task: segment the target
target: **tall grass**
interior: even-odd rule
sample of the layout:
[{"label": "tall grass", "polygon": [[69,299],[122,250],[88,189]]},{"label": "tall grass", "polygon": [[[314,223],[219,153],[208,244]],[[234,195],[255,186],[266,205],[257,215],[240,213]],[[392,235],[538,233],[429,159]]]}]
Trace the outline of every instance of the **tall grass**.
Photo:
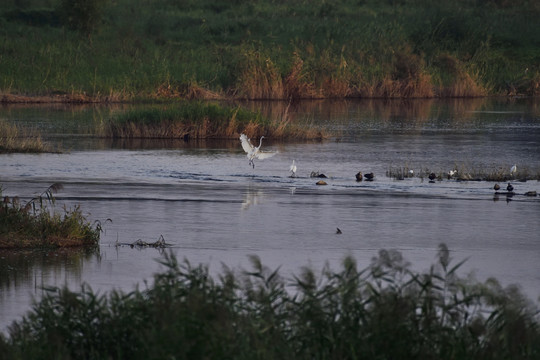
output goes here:
[{"label": "tall grass", "polygon": [[14,125],[12,125],[0,119],[0,153],[9,153],[18,152],[31,153],[52,152],[54,147],[42,141],[41,136],[35,131],[22,129]]},{"label": "tall grass", "polygon": [[338,272],[325,267],[320,275],[307,267],[287,281],[278,271],[266,268],[256,256],[251,257],[252,268],[239,272],[226,268],[214,278],[205,265],[192,266],[186,259],[182,264],[172,255],[166,253],[162,261],[166,271],[155,275],[153,283],[145,289],[126,293],[114,290],[106,294],[97,294],[85,284],[76,293],[65,288],[52,288],[23,319],[12,324],[6,337],[0,337],[0,346],[9,358],[82,358],[91,359],[114,358],[147,359],[179,358],[236,359],[347,359],[358,358],[397,359],[536,359],[540,353],[540,331],[536,307],[524,297],[516,286],[502,287],[494,278],[483,282],[457,276],[463,261],[453,264],[448,247],[440,244],[436,263],[426,272],[415,272],[397,250],[381,250],[369,266],[361,271],[353,258],[347,256]]},{"label": "tall grass", "polygon": [[[92,24],[82,33],[59,5],[71,2],[27,0],[23,2],[8,0],[0,5],[1,42],[0,73],[0,91],[5,94],[59,95],[72,100],[122,101],[142,98],[195,96],[200,97],[231,97],[268,99],[358,97],[430,97],[538,94],[540,68],[537,61],[540,32],[537,19],[540,15],[540,7],[536,1],[475,1],[431,2],[423,0],[386,1],[366,0],[344,0],[333,4],[323,0],[286,2],[265,0],[231,1],[195,0],[151,2],[145,0],[102,2]],[[458,64],[456,72],[442,57]],[[190,88],[200,91],[185,92],[181,89]]]},{"label": "tall grass", "polygon": [[79,206],[72,209],[64,208],[61,214],[50,208],[55,202],[54,193],[61,189],[62,185],[56,183],[47,188],[43,193],[23,204],[18,197],[3,196],[0,187],[0,196],[3,202],[0,206],[0,248],[49,248],[79,246],[94,246],[98,244],[101,228],[101,223],[97,222],[94,226],[87,222]]}]

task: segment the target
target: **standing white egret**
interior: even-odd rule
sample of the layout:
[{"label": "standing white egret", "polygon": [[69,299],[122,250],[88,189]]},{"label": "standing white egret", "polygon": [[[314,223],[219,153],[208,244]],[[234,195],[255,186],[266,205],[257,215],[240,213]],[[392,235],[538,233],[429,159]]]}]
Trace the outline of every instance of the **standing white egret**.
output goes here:
[{"label": "standing white egret", "polygon": [[517,167],[515,163],[511,168],[510,171],[510,175],[513,176],[514,176],[517,171]]},{"label": "standing white egret", "polygon": [[255,147],[251,144],[250,140],[245,134],[241,134],[240,137],[241,143],[244,150],[247,154],[247,158],[249,159],[249,163],[254,169],[254,159],[260,159],[260,160],[274,156],[277,152],[264,152],[260,150],[264,136],[261,136],[259,146]]},{"label": "standing white egret", "polygon": [[297,166],[295,165],[295,161],[293,158],[293,161],[290,167],[291,177],[296,177]]}]

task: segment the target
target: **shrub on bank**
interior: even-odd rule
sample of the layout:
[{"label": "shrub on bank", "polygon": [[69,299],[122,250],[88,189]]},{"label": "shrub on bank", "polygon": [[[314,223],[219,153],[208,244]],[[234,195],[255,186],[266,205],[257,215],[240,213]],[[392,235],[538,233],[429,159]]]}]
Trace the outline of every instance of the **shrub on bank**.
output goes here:
[{"label": "shrub on bank", "polygon": [[74,209],[64,209],[64,213],[60,214],[48,208],[47,204],[54,204],[54,193],[62,188],[61,184],[53,184],[43,193],[25,204],[21,203],[18,197],[3,196],[0,187],[0,196],[2,200],[0,207],[0,248],[37,248],[83,246],[96,246],[99,241],[101,224],[97,223],[95,227],[88,223],[77,205]]}]

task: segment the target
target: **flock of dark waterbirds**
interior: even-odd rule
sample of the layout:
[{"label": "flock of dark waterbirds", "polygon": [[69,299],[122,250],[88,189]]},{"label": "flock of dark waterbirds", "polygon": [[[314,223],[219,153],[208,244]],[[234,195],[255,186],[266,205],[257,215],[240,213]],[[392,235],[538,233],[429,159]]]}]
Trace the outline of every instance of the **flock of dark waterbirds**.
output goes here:
[{"label": "flock of dark waterbirds", "polygon": [[[262,151],[260,150],[262,143],[263,136],[261,136],[259,144],[257,147],[253,146],[250,140],[245,134],[241,134],[240,139],[243,148],[247,155],[250,164],[253,168],[255,167],[254,160],[257,159],[261,160],[275,155],[278,152]],[[497,182],[493,187],[496,195],[504,195],[511,196],[515,195],[514,189],[513,185],[509,182],[506,187],[506,192],[501,191],[501,187]],[[363,174],[360,170],[355,174],[356,182],[367,181],[374,181],[375,177],[373,172]],[[437,180],[442,181],[442,176],[430,171],[428,175],[429,183],[435,183]],[[295,160],[293,160],[289,168],[290,176],[292,178],[296,177],[297,167]],[[452,179],[457,178],[458,173],[458,169],[451,169],[446,175],[449,180]],[[411,169],[404,174],[400,174],[397,178],[402,181],[405,177],[414,177],[414,171]],[[326,178],[328,177],[324,174],[314,171],[310,173],[310,178]],[[515,178],[517,171],[517,165],[513,165],[509,172],[510,178]],[[529,191],[524,194],[526,196],[537,196],[537,191]],[[315,185],[327,185],[327,183],[323,180],[319,180]],[[341,233],[339,228],[337,233]]]}]

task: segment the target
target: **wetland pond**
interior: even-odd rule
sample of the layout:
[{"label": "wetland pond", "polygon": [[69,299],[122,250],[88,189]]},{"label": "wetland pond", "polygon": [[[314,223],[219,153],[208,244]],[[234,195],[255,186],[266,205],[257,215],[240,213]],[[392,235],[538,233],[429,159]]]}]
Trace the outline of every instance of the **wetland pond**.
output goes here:
[{"label": "wetland pond", "polygon": [[[0,108],[0,120],[40,130],[43,139],[65,149],[59,154],[0,154],[0,182],[4,195],[18,196],[25,202],[57,182],[64,186],[56,195],[56,209],[79,205],[89,222],[101,221],[104,229],[98,251],[67,249],[55,251],[0,251],[0,332],[30,309],[33,298],[39,299],[45,286],[67,286],[76,291],[85,282],[101,294],[113,288],[129,291],[152,280],[152,275],[161,270],[159,249],[116,246],[141,240],[151,243],[163,237],[178,258],[209,265],[212,273],[220,273],[223,264],[235,269],[249,269],[249,255],[257,255],[269,268],[279,268],[283,276],[298,274],[304,265],[319,270],[327,263],[336,270],[346,255],[352,255],[363,269],[381,249],[397,249],[416,271],[426,271],[434,263],[440,242],[448,245],[453,263],[468,258],[457,274],[467,276],[470,272],[480,281],[494,276],[504,286],[517,283],[529,298],[535,302],[540,294],[540,197],[523,196],[526,191],[540,191],[540,181],[512,181],[516,196],[494,195],[494,182],[443,180],[432,183],[420,176],[399,180],[386,174],[391,169],[410,168],[417,174],[428,172],[445,173],[455,167],[476,170],[501,168],[506,172],[516,163],[519,174],[540,175],[540,102],[529,99],[474,99],[446,101],[431,100],[393,101],[302,102],[290,107],[278,102],[245,104],[271,117],[287,113],[291,120],[310,126],[324,126],[332,136],[322,141],[284,142],[264,138],[262,149],[278,151],[277,155],[249,166],[239,140],[221,141],[114,141],[93,136],[96,128],[114,114],[137,105],[60,107],[11,105]],[[375,173],[374,181],[356,182],[356,172]],[[317,186],[311,172],[325,173],[327,186]],[[298,177],[290,178],[289,167],[295,159]]]}]

